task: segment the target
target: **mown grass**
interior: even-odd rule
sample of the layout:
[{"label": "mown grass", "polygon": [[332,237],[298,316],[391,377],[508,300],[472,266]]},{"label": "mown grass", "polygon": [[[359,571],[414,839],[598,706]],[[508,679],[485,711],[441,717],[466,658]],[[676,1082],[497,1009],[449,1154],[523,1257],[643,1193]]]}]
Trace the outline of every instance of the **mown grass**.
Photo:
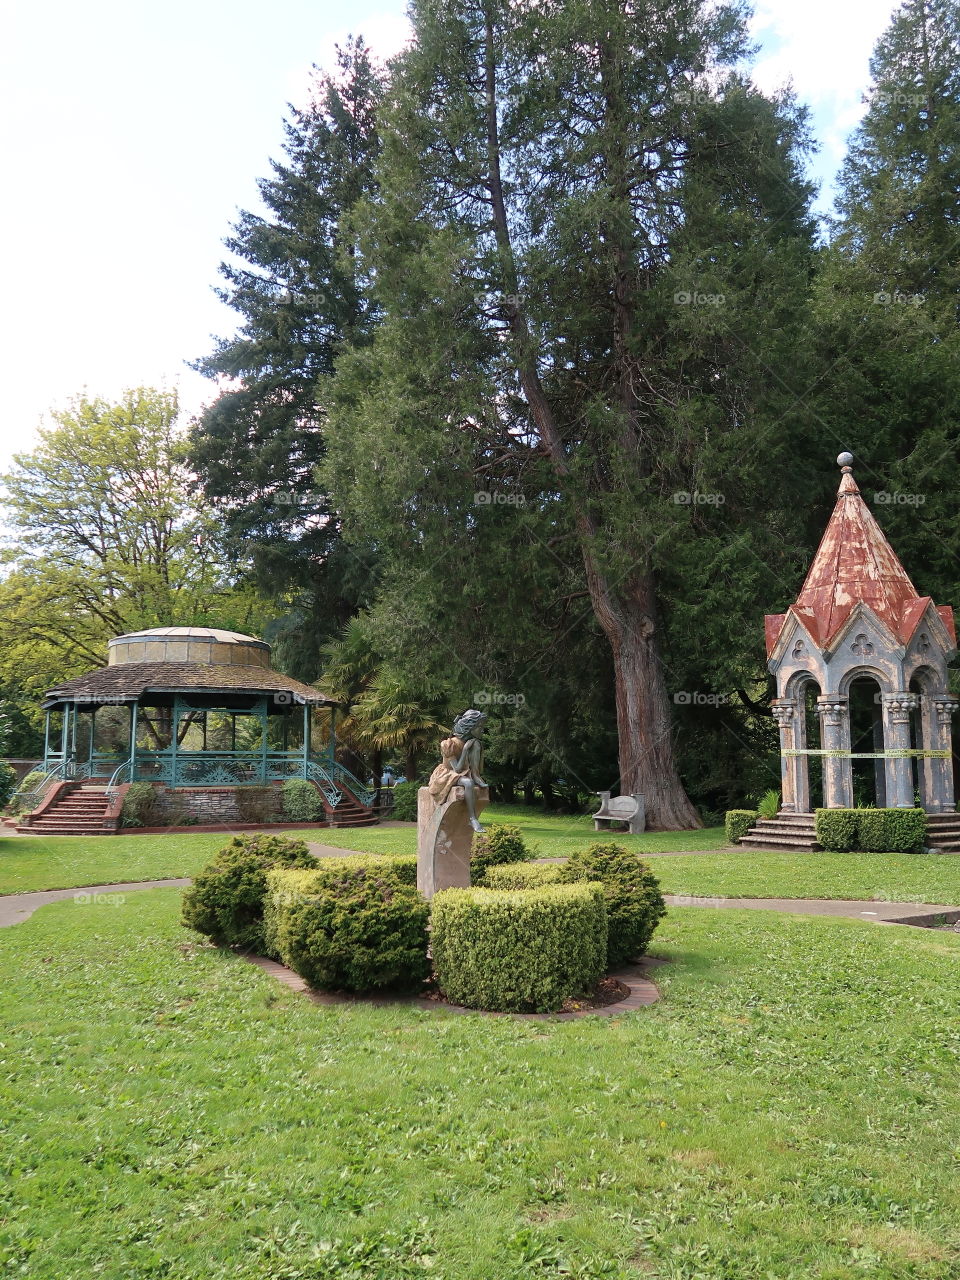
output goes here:
[{"label": "mown grass", "polygon": [[236,957],[210,948],[178,926],[179,893],[164,890],[130,894],[120,906],[57,904],[0,933],[2,1204],[0,1252],[8,1272],[41,1280],[341,1280],[519,1280],[560,1278],[630,1280],[945,1280],[960,1273],[960,1106],[960,938],[948,934],[752,912],[673,911],[655,939],[663,1001],[634,1015],[557,1023],[415,1011],[409,1007],[315,1006]]},{"label": "mown grass", "polygon": [[[0,836],[0,893],[191,876],[201,869],[230,836],[223,833],[191,833],[182,829],[159,835],[122,834],[108,837]],[[520,821],[528,840],[543,845],[542,856],[563,856],[595,839],[589,818],[555,818],[514,806],[488,809],[491,821]],[[400,827],[320,829],[289,832],[291,836],[367,852],[391,851],[416,853],[416,826],[410,824]],[[714,848],[723,843],[722,829],[687,833],[647,834],[623,839],[644,849]]]}]

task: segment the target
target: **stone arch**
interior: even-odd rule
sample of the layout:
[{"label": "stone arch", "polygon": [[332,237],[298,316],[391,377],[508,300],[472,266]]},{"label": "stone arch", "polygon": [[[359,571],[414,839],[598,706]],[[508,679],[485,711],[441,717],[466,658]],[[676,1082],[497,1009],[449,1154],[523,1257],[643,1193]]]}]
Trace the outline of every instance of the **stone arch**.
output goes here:
[{"label": "stone arch", "polygon": [[887,694],[895,692],[895,688],[891,682],[888,674],[879,667],[867,664],[859,664],[845,672],[840,678],[838,684],[838,695],[843,698],[849,698],[851,685],[857,681],[874,681],[878,686],[881,694]]}]

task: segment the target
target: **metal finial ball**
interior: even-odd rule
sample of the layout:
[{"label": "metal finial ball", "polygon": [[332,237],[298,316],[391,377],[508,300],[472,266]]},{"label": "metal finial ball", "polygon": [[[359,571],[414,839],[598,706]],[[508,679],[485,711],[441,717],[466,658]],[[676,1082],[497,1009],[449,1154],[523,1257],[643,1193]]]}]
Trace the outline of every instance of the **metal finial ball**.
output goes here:
[{"label": "metal finial ball", "polygon": [[842,452],[837,458],[837,464],[842,467],[848,467],[852,465],[854,458],[852,454],[848,452]]}]

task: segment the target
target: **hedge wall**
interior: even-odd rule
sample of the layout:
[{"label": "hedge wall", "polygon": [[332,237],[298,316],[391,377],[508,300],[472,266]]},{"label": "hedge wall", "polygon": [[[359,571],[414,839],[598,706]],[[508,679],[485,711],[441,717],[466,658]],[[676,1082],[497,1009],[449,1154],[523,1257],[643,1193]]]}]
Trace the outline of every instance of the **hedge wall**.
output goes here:
[{"label": "hedge wall", "polygon": [[817,842],[827,851],[845,852],[849,851],[918,853],[922,851],[926,840],[927,824],[926,814],[921,809],[816,809],[815,816]]},{"label": "hedge wall", "polygon": [[435,974],[439,986],[449,1000],[472,1008],[516,1012],[552,1012],[560,1009],[565,999],[588,992],[596,986],[606,969],[607,925],[602,885],[574,883],[513,892],[484,889],[453,889],[439,892],[432,901],[431,934]]},{"label": "hedge wall", "polygon": [[725,813],[725,835],[728,843],[737,843],[759,819],[759,812],[755,810],[730,810]]}]

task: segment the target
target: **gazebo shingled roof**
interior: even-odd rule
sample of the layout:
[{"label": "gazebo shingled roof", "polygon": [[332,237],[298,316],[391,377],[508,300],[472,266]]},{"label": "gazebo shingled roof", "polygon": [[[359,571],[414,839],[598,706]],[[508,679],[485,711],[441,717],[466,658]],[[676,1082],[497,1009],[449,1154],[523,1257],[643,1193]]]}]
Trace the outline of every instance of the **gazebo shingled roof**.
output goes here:
[{"label": "gazebo shingled roof", "polygon": [[98,669],[64,683],[48,691],[43,707],[52,708],[64,702],[105,701],[127,702],[136,700],[148,692],[168,693],[196,691],[287,694],[292,701],[321,706],[336,706],[336,700],[306,684],[265,667],[238,665],[220,665],[192,662],[134,662]]}]

